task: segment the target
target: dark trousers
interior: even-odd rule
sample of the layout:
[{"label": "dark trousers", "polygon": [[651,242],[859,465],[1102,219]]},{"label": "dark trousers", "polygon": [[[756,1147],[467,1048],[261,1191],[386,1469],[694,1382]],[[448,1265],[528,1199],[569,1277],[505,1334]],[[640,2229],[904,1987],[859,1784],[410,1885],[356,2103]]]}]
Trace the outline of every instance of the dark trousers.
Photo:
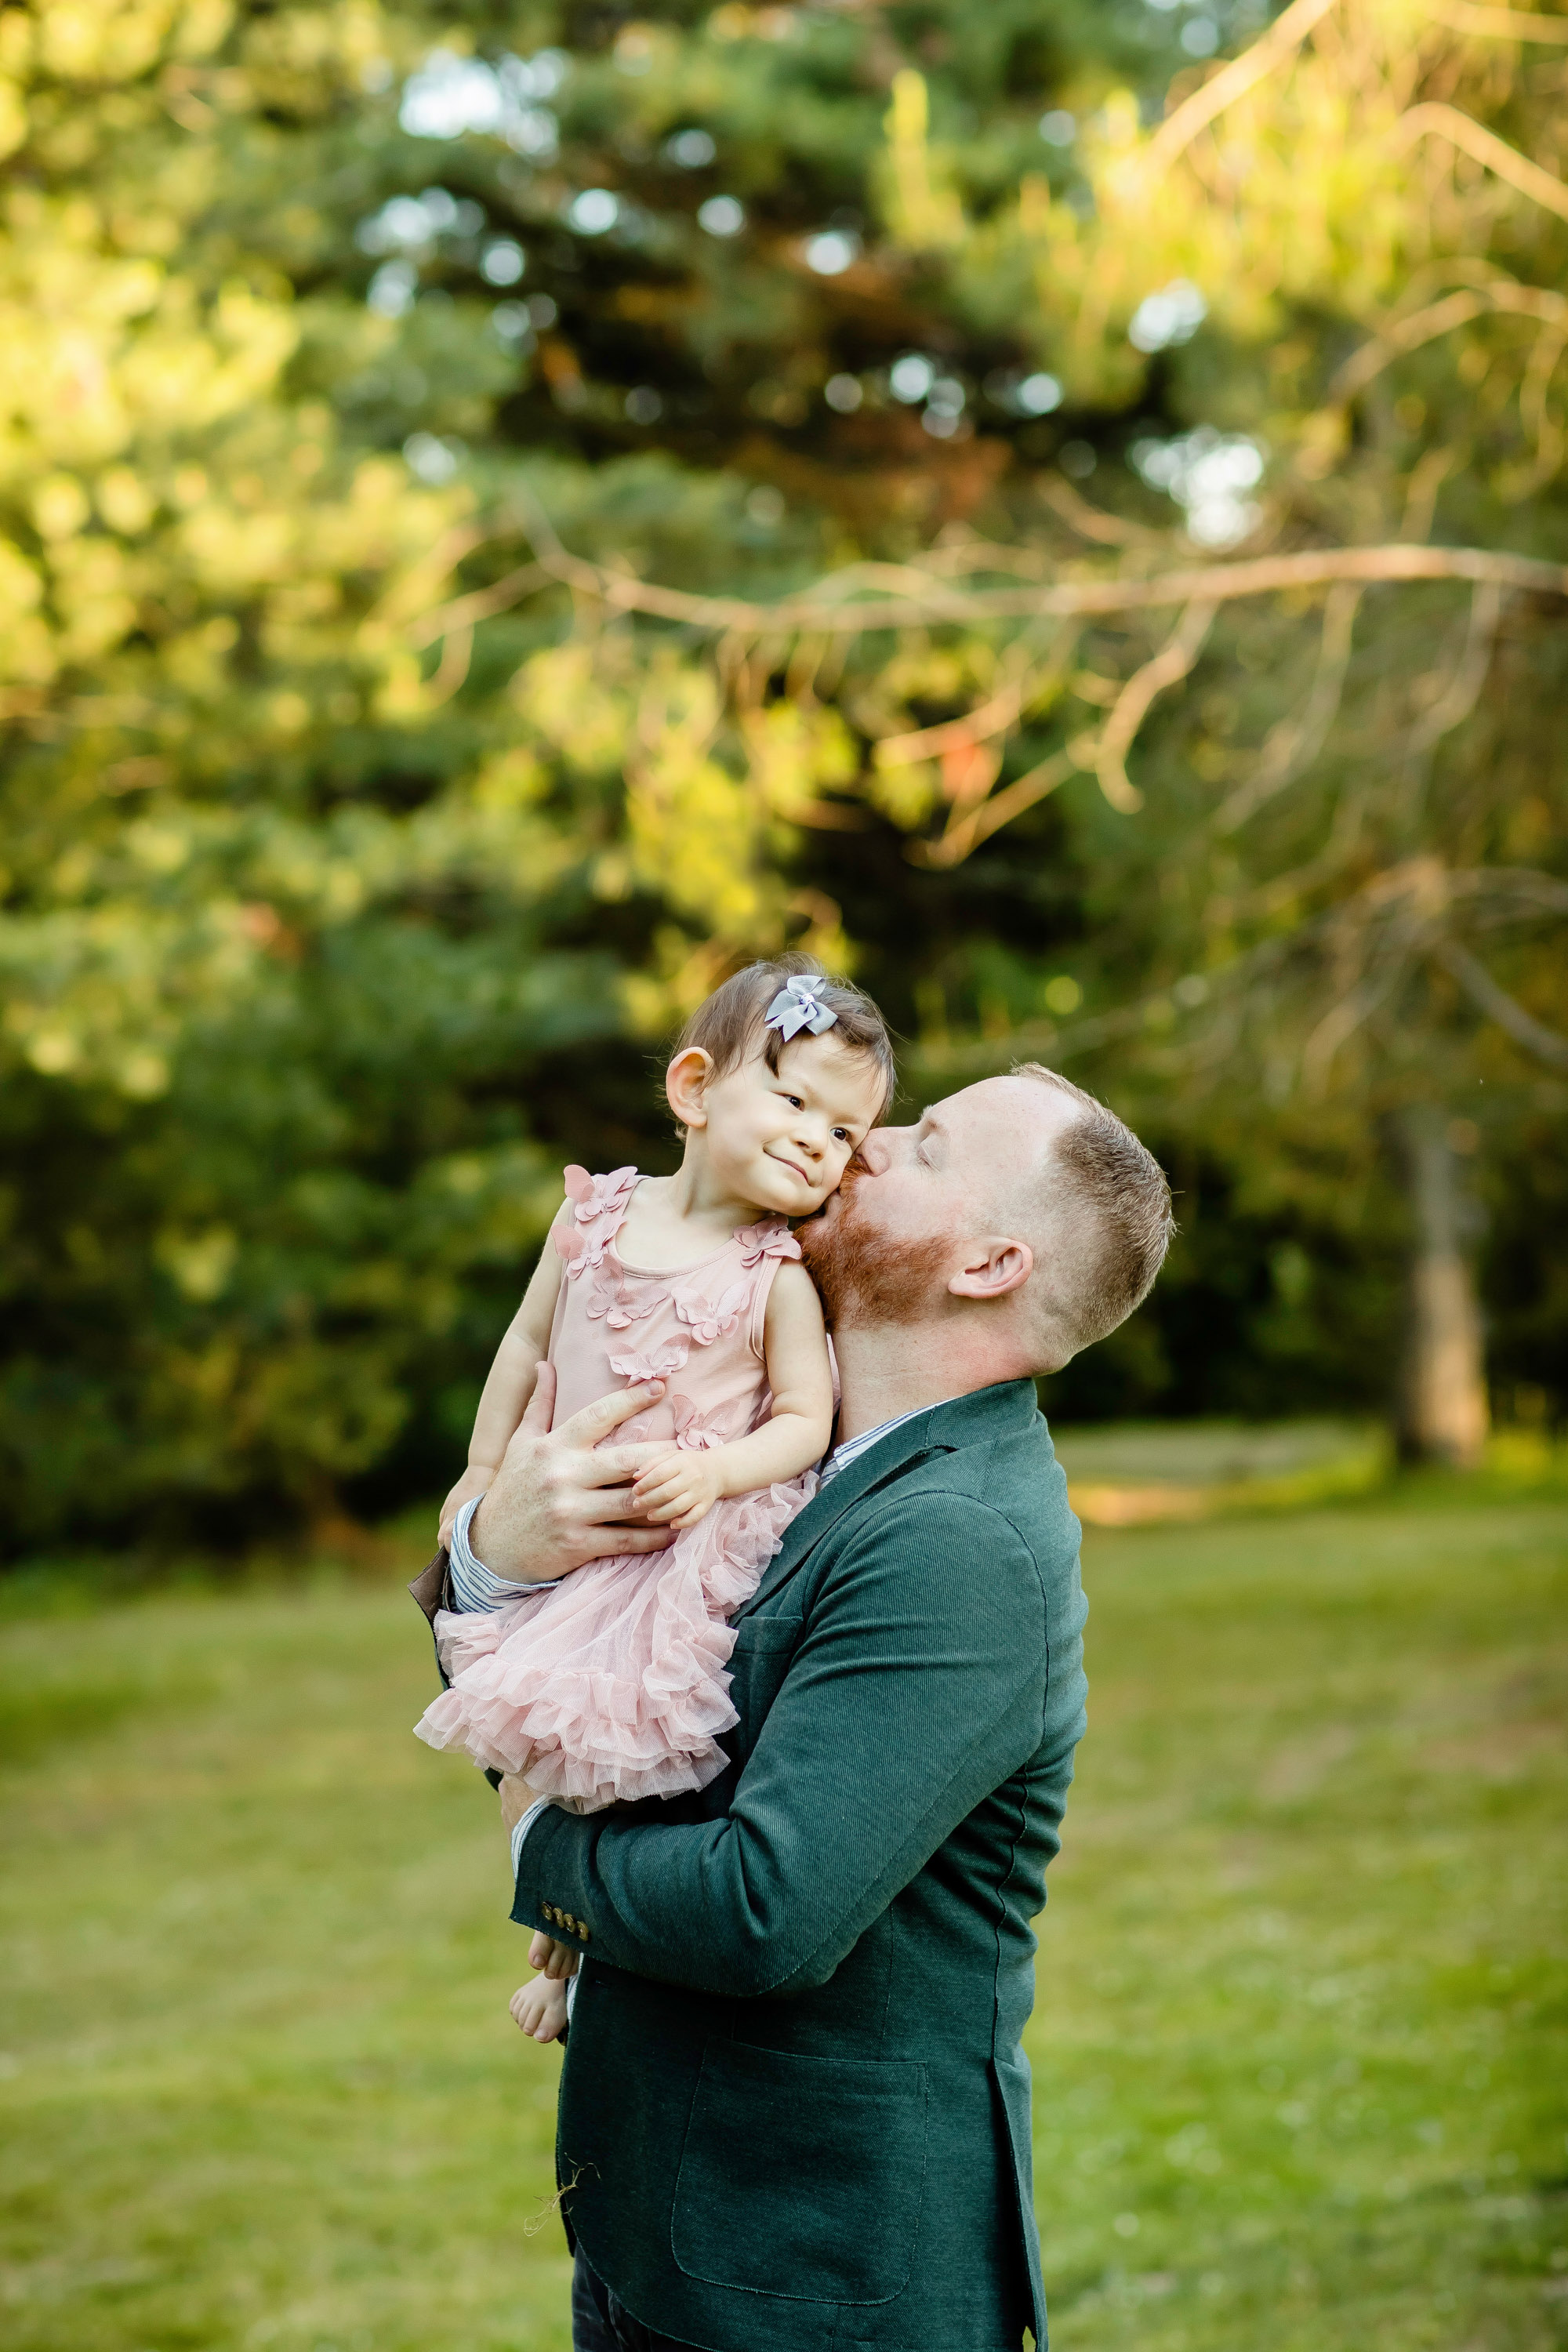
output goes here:
[{"label": "dark trousers", "polygon": [[690,2347],[648,2328],[632,2315],[591,2269],[579,2248],[575,2257],[572,2295],[573,2352],[690,2352]]}]

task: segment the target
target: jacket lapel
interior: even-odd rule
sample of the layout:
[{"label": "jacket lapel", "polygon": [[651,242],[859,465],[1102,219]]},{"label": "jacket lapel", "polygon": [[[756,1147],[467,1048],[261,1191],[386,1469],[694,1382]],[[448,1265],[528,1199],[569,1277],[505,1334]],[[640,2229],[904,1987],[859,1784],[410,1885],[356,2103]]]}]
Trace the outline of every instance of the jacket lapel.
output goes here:
[{"label": "jacket lapel", "polygon": [[893,1483],[933,1454],[953,1451],[1008,1421],[1027,1422],[1037,1411],[1032,1381],[1012,1381],[942,1402],[907,1421],[819,1488],[786,1530],[781,1549],[766,1567],[755,1592],[736,1616],[746,1618],[774,1595],[809,1553],[849,1509],[875,1490]]},{"label": "jacket lapel", "polygon": [[768,1565],[752,1600],[736,1614],[746,1617],[773,1594],[816,1544],[858,1501],[880,1485],[896,1479],[934,1450],[921,1439],[923,1422],[907,1423],[886,1448],[876,1446],[823,1486],[789,1526],[780,1549]]}]

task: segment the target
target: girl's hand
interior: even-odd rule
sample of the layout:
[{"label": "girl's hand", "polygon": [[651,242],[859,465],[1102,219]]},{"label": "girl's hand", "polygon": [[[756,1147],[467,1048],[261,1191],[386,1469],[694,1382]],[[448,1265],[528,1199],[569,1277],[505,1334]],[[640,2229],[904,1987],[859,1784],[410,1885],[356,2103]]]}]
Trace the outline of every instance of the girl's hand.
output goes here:
[{"label": "girl's hand", "polygon": [[544,2044],[554,2040],[564,2031],[567,2021],[565,1983],[542,1975],[514,1992],[509,2006],[510,2015],[524,2034]]},{"label": "girl's hand", "polygon": [[668,1524],[681,1529],[697,1524],[725,1491],[716,1453],[676,1449],[641,1474],[632,1490],[633,1510],[653,1524]]},{"label": "girl's hand", "polygon": [[470,1465],[449,1492],[440,1509],[438,1541],[443,1548],[449,1549],[452,1531],[457,1515],[465,1503],[486,1493],[495,1475],[494,1468]]}]

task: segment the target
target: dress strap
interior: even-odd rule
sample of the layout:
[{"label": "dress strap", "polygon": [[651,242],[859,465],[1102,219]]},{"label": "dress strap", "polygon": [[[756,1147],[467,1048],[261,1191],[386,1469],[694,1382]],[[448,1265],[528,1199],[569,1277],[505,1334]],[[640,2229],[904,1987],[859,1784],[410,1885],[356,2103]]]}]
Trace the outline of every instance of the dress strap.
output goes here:
[{"label": "dress strap", "polygon": [[569,1279],[597,1269],[619,1229],[641,1175],[635,1167],[626,1166],[605,1176],[594,1177],[575,1162],[563,1170],[563,1181],[571,1213],[566,1223],[557,1222],[552,1230],[554,1245],[564,1262]]},{"label": "dress strap", "polygon": [[765,1363],[764,1342],[766,1307],[779,1265],[788,1258],[801,1258],[801,1246],[782,1219],[768,1219],[738,1230],[733,1239],[741,1246],[742,1265],[752,1273],[752,1291],[747,1337],[750,1351],[759,1363]]},{"label": "dress strap", "polygon": [[802,1255],[800,1245],[782,1216],[762,1219],[748,1226],[736,1229],[733,1238],[741,1249],[742,1264],[750,1271],[766,1259],[799,1258]]}]

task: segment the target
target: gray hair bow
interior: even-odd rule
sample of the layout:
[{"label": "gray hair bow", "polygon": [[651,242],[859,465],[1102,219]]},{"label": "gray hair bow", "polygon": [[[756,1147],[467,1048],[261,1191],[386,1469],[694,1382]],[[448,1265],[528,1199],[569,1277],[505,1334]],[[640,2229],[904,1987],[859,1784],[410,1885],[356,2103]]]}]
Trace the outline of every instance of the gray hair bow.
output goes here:
[{"label": "gray hair bow", "polygon": [[836,1024],[838,1015],[829,1007],[817,1002],[818,993],[826,983],[821,977],[791,977],[769,1005],[763,1025],[778,1030],[784,1042],[789,1042],[804,1028],[818,1035]]}]

